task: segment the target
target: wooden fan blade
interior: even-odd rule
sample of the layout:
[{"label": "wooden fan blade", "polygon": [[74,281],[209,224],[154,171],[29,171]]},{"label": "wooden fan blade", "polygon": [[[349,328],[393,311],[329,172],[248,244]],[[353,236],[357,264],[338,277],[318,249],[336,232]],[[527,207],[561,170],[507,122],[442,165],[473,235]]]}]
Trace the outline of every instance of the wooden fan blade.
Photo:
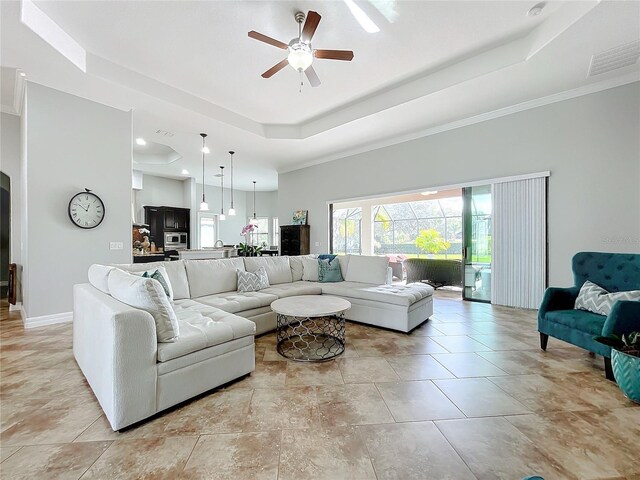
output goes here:
[{"label": "wooden fan blade", "polygon": [[261,76],[264,78],[269,78],[284,68],[288,65],[288,61],[286,58],[268,70],[264,72]]},{"label": "wooden fan blade", "polygon": [[284,43],[277,40],[255,31],[248,32],[248,36],[259,41],[266,43],[281,49],[287,49],[288,45]]},{"label": "wooden fan blade", "polygon": [[338,50],[334,50],[318,49],[313,52],[316,58],[337,60],[346,61],[351,61],[354,57],[353,51]]},{"label": "wooden fan blade", "polygon": [[305,71],[305,73],[312,87],[316,87],[320,85],[321,83],[320,79],[315,71],[312,66],[309,66]]},{"label": "wooden fan blade", "polygon": [[306,17],[306,19],[301,35],[301,40],[304,42],[310,42],[317,28],[320,21],[321,17],[317,12],[313,11],[309,11]]}]

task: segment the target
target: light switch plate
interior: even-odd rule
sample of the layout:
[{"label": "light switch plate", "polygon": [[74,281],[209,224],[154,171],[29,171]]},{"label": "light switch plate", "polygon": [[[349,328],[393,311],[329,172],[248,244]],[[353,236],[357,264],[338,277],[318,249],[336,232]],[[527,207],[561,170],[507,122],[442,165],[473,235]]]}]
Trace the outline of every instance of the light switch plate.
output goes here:
[{"label": "light switch plate", "polygon": [[110,242],[110,250],[122,250],[123,248],[123,242]]}]

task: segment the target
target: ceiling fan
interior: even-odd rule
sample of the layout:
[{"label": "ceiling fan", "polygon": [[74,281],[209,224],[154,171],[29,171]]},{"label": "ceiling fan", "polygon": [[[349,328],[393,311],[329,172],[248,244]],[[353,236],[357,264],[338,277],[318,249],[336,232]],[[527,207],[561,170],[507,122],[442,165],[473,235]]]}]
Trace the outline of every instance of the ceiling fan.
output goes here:
[{"label": "ceiling fan", "polygon": [[322,17],[316,11],[309,11],[305,19],[305,15],[302,11],[295,14],[295,19],[298,24],[298,37],[294,38],[287,44],[255,31],[248,32],[249,37],[287,51],[289,56],[262,74],[262,78],[269,78],[284,68],[289,64],[301,74],[305,73],[312,87],[320,86],[320,80],[312,65],[313,58],[349,61],[353,60],[354,55],[352,51],[340,50],[312,49],[311,40]]}]

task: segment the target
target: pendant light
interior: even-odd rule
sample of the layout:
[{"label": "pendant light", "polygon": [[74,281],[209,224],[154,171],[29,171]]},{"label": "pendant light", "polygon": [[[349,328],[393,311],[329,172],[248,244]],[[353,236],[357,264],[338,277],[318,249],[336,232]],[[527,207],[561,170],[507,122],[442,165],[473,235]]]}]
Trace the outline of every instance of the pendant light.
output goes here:
[{"label": "pendant light", "polygon": [[220,166],[221,189],[221,212],[219,216],[219,220],[225,220],[226,218],[224,211],[224,166]]},{"label": "pendant light", "polygon": [[200,205],[200,211],[209,211],[209,207],[205,199],[205,173],[204,169],[205,153],[205,139],[208,135],[205,133],[201,133],[203,147],[202,148],[202,201]]},{"label": "pendant light", "polygon": [[250,221],[251,224],[257,224],[256,211],[256,181],[253,181],[253,216],[251,220]]},{"label": "pendant light", "polygon": [[228,213],[229,216],[235,216],[236,212],[234,206],[234,200],[233,177],[233,156],[235,152],[233,151],[229,151],[228,153],[229,153],[231,158],[230,165],[230,183],[231,193],[230,197],[231,201],[230,207]]}]

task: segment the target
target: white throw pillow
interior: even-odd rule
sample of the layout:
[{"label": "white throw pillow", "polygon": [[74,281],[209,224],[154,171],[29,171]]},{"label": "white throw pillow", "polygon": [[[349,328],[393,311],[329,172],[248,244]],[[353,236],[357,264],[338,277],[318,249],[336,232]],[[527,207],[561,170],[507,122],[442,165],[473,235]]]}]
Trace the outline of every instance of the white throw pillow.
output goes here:
[{"label": "white throw pillow", "polygon": [[[170,301],[174,301],[174,295],[172,285],[170,281],[169,276],[164,266],[161,265],[154,268],[147,270],[143,271],[129,272],[137,276],[145,276],[145,272],[147,277],[151,277],[157,270],[161,276],[162,276],[165,284],[163,287],[165,287],[166,285],[165,292]],[[162,284],[162,280],[160,283]]]},{"label": "white throw pillow", "polygon": [[303,258],[317,258],[316,254],[309,254],[304,256],[292,256],[288,257],[290,265],[292,277],[292,282],[301,281],[303,278]]},{"label": "white throw pillow", "polygon": [[157,280],[133,275],[116,268],[110,272],[108,279],[108,285],[111,295],[118,300],[133,307],[147,311],[153,316],[156,326],[157,342],[175,342],[179,335],[179,329],[177,317],[161,285]]},{"label": "white throw pillow", "polygon": [[317,282],[319,281],[318,272],[318,260],[314,258],[302,258],[303,269],[303,273],[302,280],[307,281],[312,281]]},{"label": "white throw pillow", "polygon": [[107,294],[111,294],[108,287],[108,279],[110,272],[115,268],[113,267],[98,264],[94,264],[89,267],[88,274],[88,279],[91,285],[103,292]]},{"label": "white throw pillow", "polygon": [[268,276],[270,285],[274,285],[292,282],[292,274],[288,256],[267,256],[263,257],[245,257],[244,260],[245,269],[249,272],[256,272],[260,267],[264,268]]},{"label": "white throw pillow", "polygon": [[265,267],[260,267],[254,272],[249,272],[237,269],[237,277],[238,275],[237,283],[238,285],[237,292],[249,292],[261,290],[270,286],[269,279]]},{"label": "white throw pillow", "polygon": [[381,285],[386,283],[388,267],[388,257],[350,255],[346,272],[343,276],[346,281],[360,282]]},{"label": "white throw pillow", "polygon": [[615,292],[608,293],[608,291],[596,284],[587,280],[581,288],[575,302],[575,309],[585,310],[602,315],[608,316],[615,303],[620,300],[625,300],[640,301],[640,290]]}]

